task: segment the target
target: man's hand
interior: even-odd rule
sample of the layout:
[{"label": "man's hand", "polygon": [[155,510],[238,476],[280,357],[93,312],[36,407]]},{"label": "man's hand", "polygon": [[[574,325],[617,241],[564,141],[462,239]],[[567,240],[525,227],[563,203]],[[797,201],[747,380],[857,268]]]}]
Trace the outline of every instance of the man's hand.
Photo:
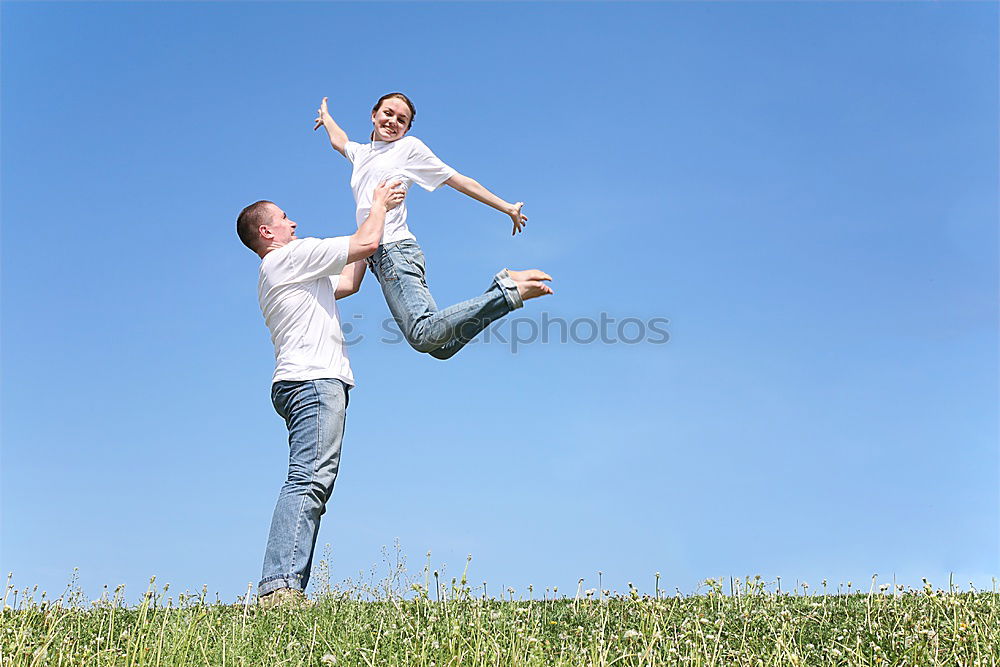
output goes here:
[{"label": "man's hand", "polygon": [[389,184],[385,179],[374,189],[372,205],[368,215],[351,237],[348,250],[348,263],[369,257],[377,250],[384,232],[384,224],[387,211],[400,203],[405,196],[405,191],[393,189],[402,184],[401,180]]},{"label": "man's hand", "polygon": [[513,228],[512,235],[522,231],[528,219],[527,217],[521,213],[521,210],[524,205],[524,202],[516,202],[511,208],[506,211],[513,221]]},{"label": "man's hand", "polygon": [[391,210],[401,204],[404,199],[406,194],[406,190],[402,189],[397,190],[396,188],[402,185],[402,181],[396,181],[390,184],[388,181],[382,181],[375,189],[373,193],[372,203],[372,207],[379,206],[383,206],[386,211]]}]

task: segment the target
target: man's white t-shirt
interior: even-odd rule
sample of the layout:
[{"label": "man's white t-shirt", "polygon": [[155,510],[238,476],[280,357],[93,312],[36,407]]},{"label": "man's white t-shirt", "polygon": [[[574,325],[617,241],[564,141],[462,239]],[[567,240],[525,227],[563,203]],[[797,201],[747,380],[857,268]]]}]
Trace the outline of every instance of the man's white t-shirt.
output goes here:
[{"label": "man's white t-shirt", "polygon": [[349,237],[297,239],[265,255],[259,269],[258,296],[260,307],[274,344],[276,365],[272,382],[291,380],[339,379],[353,387],[354,381],[341,328],[334,292],[347,262]]},{"label": "man's white t-shirt", "polygon": [[[406,189],[414,182],[429,191],[433,191],[458,172],[438,159],[423,142],[415,137],[406,136],[394,142],[373,141],[366,144],[347,141],[344,152],[353,165],[351,185],[357,208],[356,216],[358,225],[364,222],[370,210],[374,188],[383,180],[402,181],[402,188]],[[402,204],[387,212],[382,243],[416,238],[407,227],[407,209],[405,199]]]}]

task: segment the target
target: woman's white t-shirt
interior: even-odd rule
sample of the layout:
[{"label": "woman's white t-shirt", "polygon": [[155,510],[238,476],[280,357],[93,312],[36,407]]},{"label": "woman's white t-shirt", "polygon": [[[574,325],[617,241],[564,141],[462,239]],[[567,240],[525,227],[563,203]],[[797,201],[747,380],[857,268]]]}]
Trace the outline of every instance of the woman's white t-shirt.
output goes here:
[{"label": "woman's white t-shirt", "polygon": [[258,290],[259,304],[274,345],[276,365],[272,381],[293,380],[339,379],[353,387],[354,381],[341,328],[335,294],[340,275],[347,263],[350,237],[297,239],[265,255],[260,264]]},{"label": "woman's white t-shirt", "polygon": [[[406,136],[396,141],[390,142],[374,141],[364,144],[348,141],[345,145],[345,155],[353,164],[351,186],[357,207],[356,220],[358,225],[364,222],[369,213],[374,189],[382,180],[402,181],[402,188],[407,189],[414,182],[429,191],[433,191],[458,172],[438,159],[423,142],[415,137]],[[382,243],[416,238],[407,227],[407,209],[405,199],[402,204],[387,212]]]}]

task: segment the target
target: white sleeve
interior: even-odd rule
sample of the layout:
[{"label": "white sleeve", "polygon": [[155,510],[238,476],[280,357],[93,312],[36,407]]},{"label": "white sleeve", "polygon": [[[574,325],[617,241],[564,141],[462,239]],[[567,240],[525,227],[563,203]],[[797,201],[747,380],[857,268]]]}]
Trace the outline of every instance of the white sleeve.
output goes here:
[{"label": "white sleeve", "polygon": [[326,238],[305,238],[294,241],[290,245],[282,282],[292,283],[307,282],[325,276],[337,276],[346,268],[349,248],[349,236]]},{"label": "white sleeve", "polygon": [[411,180],[426,190],[433,191],[458,172],[444,163],[421,141],[410,136],[410,153],[404,171]]},{"label": "white sleeve", "polygon": [[361,148],[361,144],[349,140],[345,144],[344,149],[344,153],[348,160],[353,164],[357,151]]}]

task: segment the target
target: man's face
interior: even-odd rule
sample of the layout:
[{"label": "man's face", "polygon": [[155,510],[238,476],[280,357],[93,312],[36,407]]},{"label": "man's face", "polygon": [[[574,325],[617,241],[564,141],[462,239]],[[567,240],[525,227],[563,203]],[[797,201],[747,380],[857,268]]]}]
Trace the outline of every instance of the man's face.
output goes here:
[{"label": "man's face", "polygon": [[269,244],[274,245],[283,246],[296,239],[295,232],[298,224],[288,218],[287,214],[277,206],[273,204],[267,204],[270,215],[270,221],[266,224],[261,226],[260,232],[262,236]]}]

